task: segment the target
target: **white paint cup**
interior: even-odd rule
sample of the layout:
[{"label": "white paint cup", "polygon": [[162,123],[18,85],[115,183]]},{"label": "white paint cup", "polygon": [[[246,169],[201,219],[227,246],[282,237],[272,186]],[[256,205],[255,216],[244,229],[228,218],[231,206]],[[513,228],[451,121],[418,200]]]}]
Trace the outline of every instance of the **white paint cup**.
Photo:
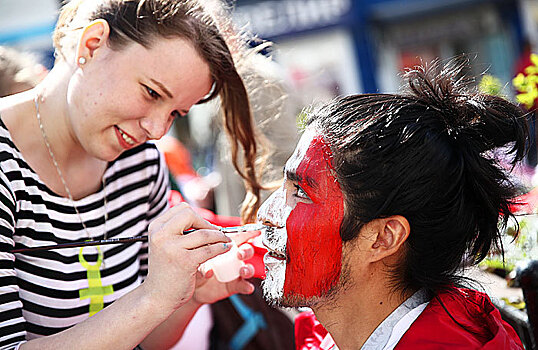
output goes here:
[{"label": "white paint cup", "polygon": [[231,245],[231,249],[227,252],[205,262],[206,268],[213,270],[218,281],[224,283],[232,281],[236,279],[240,276],[240,268],[246,264],[238,258],[238,248],[232,240]]}]

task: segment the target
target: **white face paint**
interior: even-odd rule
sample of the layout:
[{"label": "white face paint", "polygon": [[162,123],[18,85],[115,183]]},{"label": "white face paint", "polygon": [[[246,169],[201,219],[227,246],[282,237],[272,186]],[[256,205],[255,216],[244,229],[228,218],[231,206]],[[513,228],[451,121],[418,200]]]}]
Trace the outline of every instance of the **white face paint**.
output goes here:
[{"label": "white face paint", "polygon": [[263,282],[263,289],[266,300],[278,301],[282,299],[283,295],[286,267],[286,250],[287,234],[285,224],[288,217],[291,212],[291,208],[285,206],[285,191],[282,187],[272,194],[262,206],[258,213],[258,218],[263,218],[263,221],[268,221],[277,226],[264,232],[263,239],[264,245],[268,248],[268,252],[264,257],[264,261],[266,269],[266,276]]},{"label": "white face paint", "polygon": [[[263,243],[267,247],[269,252],[264,256],[264,261],[266,269],[266,276],[262,286],[266,300],[277,302],[281,301],[283,297],[286,272],[286,247],[288,236],[286,229],[286,223],[289,216],[294,207],[290,206],[286,201],[287,195],[284,184],[268,198],[259,209],[257,217],[259,222],[269,222],[273,225],[272,229],[267,230],[263,235]],[[284,174],[289,170],[295,172],[303,159],[312,139],[315,134],[310,128],[304,134],[296,148],[295,152],[286,163]]]}]

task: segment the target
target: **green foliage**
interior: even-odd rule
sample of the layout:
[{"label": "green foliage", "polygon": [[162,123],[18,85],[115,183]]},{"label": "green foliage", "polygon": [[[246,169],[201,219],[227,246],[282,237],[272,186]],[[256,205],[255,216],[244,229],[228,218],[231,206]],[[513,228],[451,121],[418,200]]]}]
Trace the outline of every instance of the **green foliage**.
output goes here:
[{"label": "green foliage", "polygon": [[302,132],[305,130],[306,126],[306,119],[308,115],[308,111],[305,109],[304,109],[298,114],[297,119],[297,126],[299,131]]},{"label": "green foliage", "polygon": [[519,73],[512,81],[513,86],[516,88],[519,93],[516,98],[519,103],[523,104],[529,109],[533,107],[535,101],[538,96],[538,54],[531,54],[530,58],[532,63],[533,64],[525,68],[524,73]]},{"label": "green foliage", "polygon": [[499,96],[501,96],[502,85],[500,80],[492,75],[487,74],[482,77],[482,78],[479,84],[479,88],[480,92],[490,95]]}]

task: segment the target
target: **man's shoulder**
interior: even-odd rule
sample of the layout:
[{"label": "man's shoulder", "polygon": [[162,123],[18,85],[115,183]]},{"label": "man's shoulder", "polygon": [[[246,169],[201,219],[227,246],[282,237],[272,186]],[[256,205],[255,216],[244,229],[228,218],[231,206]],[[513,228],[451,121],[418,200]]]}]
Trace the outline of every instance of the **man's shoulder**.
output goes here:
[{"label": "man's shoulder", "polygon": [[474,349],[523,349],[521,343],[514,330],[502,320],[499,312],[486,294],[468,289],[453,288],[447,291],[437,294],[422,313],[415,321],[401,339],[395,349],[401,350],[422,348],[451,349],[457,348]]}]

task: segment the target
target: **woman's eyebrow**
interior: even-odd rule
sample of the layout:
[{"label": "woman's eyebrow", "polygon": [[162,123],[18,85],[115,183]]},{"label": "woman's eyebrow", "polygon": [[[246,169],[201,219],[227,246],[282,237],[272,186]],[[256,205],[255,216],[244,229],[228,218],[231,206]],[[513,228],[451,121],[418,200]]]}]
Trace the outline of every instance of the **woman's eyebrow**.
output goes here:
[{"label": "woman's eyebrow", "polygon": [[173,98],[173,96],[169,90],[161,83],[153,79],[150,79],[150,81],[159,87],[169,98]]}]

